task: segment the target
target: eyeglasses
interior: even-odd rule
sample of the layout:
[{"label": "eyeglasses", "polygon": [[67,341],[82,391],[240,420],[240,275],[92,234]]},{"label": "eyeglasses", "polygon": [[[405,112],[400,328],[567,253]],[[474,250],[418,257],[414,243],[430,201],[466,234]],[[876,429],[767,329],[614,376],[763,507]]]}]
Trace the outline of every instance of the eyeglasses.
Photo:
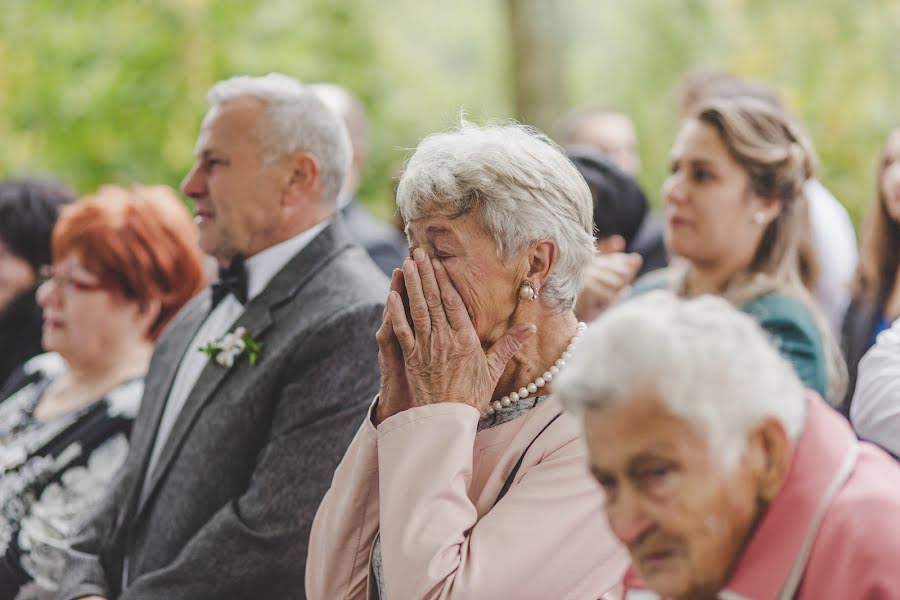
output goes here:
[{"label": "eyeglasses", "polygon": [[45,283],[52,280],[56,287],[74,291],[85,292],[109,289],[109,285],[99,281],[88,281],[84,277],[75,275],[72,271],[67,272],[55,268],[49,265],[45,265],[40,268],[39,273],[39,284],[43,285]]}]

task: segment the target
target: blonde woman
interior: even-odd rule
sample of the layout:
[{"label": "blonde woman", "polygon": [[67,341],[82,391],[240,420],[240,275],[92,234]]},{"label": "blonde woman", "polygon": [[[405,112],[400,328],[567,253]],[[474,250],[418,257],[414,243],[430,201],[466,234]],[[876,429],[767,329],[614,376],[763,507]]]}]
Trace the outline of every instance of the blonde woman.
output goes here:
[{"label": "blonde woman", "polygon": [[791,363],[804,384],[834,403],[841,401],[846,384],[846,370],[836,341],[803,281],[799,252],[804,236],[808,234],[808,220],[803,185],[813,175],[815,159],[810,143],[785,116],[765,103],[750,97],[707,100],[682,126],[671,152],[671,172],[663,186],[666,220],[666,243],[676,260],[671,268],[650,275],[635,284],[635,292],[664,287],[686,298],[707,294],[720,295],[756,319]]}]

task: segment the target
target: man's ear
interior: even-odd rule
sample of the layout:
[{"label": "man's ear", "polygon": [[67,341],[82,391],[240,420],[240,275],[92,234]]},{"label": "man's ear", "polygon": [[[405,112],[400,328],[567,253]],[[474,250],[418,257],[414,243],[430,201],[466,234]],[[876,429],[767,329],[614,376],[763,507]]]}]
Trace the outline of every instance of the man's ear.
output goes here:
[{"label": "man's ear", "polygon": [[320,179],[320,170],[318,162],[314,156],[307,152],[297,152],[286,157],[287,165],[287,175],[286,182],[283,192],[283,202],[288,203],[294,203],[299,199],[307,197],[310,193],[318,188]]},{"label": "man's ear", "polygon": [[543,287],[558,259],[558,248],[555,242],[551,240],[542,240],[531,247],[527,254],[528,262],[528,267],[526,279],[539,286]]},{"label": "man's ear", "polygon": [[781,423],[773,417],[767,417],[756,427],[752,430],[748,437],[747,458],[757,484],[758,493],[759,497],[767,502],[773,499],[779,491],[790,467],[793,454],[793,445],[790,441]]}]

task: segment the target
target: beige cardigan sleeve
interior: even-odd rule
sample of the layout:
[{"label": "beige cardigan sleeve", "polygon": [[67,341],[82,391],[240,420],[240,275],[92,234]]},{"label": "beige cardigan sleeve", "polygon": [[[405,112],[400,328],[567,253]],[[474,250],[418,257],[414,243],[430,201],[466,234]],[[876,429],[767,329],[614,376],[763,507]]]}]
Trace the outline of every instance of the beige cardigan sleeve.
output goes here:
[{"label": "beige cardigan sleeve", "polygon": [[376,431],[369,418],[365,418],[336,471],[330,488],[316,513],[311,532],[305,582],[307,597],[313,600],[366,599],[370,552],[378,529],[379,496]]},{"label": "beige cardigan sleeve", "polygon": [[[606,526],[600,491],[587,475],[585,451],[576,434],[554,437],[551,426],[529,452],[541,460],[523,468],[510,492],[480,519],[469,493],[473,469],[473,450],[479,414],[473,407],[459,404],[446,404],[410,409],[384,422],[377,431],[381,534],[384,577],[388,599],[483,599],[514,598],[518,600],[556,598],[595,600],[616,587],[627,565],[627,557]],[[560,426],[574,432],[572,421],[559,420]]]}]

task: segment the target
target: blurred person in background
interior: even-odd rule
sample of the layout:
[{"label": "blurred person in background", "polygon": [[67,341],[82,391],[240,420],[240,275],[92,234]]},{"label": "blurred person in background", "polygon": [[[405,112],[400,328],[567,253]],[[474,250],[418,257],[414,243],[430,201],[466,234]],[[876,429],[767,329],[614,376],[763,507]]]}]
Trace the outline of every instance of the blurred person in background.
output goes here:
[{"label": "blurred person in background", "polygon": [[425,137],[410,159],[398,187],[397,203],[406,222],[412,255],[394,275],[378,340],[382,376],[380,393],[343,459],[315,518],[307,567],[307,595],[314,600],[363,599],[402,600],[490,598],[598,600],[615,587],[626,566],[624,552],[601,522],[590,516],[603,499],[583,469],[584,451],[574,421],[562,414],[551,388],[583,328],[571,310],[594,248],[591,193],[570,161],[546,138],[521,125],[475,125],[463,122],[457,130]]},{"label": "blurred person in background", "polygon": [[621,295],[640,270],[642,263],[642,256],[634,251],[633,243],[638,232],[649,211],[648,201],[635,181],[602,154],[590,148],[570,148],[565,152],[587,183],[593,202],[593,220],[598,252],[587,271],[584,286],[578,296],[575,312],[580,321],[591,321]]},{"label": "blurred person in background", "polygon": [[62,210],[52,236],[53,266],[45,266],[37,297],[43,311],[43,346],[49,352],[33,357],[22,368],[22,385],[0,403],[0,599],[13,599],[20,586],[33,582],[19,598],[38,597],[55,589],[64,571],[65,548],[71,537],[94,510],[128,453],[132,423],[139,408],[145,374],[157,338],[180,308],[205,285],[196,230],[190,215],[173,191],[163,186],[122,188],[111,186]]},{"label": "blurred person in background", "polygon": [[635,178],[640,175],[641,163],[636,129],[631,118],[620,111],[600,108],[587,108],[574,111],[564,117],[558,128],[556,140],[563,148],[578,147],[593,148],[607,157],[626,174]]},{"label": "blurred person in background", "polygon": [[40,268],[51,262],[51,234],[60,207],[74,201],[73,193],[59,183],[51,180],[27,179],[0,183],[0,394],[6,389],[5,383],[17,367],[41,352],[41,314],[35,295]]},{"label": "blurred person in background", "polygon": [[845,414],[849,414],[859,361],[874,343],[878,334],[888,328],[900,315],[900,127],[890,133],[882,150],[877,169],[876,183],[877,187],[876,200],[870,208],[863,226],[860,259],[853,281],[853,298],[844,320],[842,342],[849,375],[849,384],[842,409]]},{"label": "blurred person in background", "polygon": [[632,560],[622,598],[797,600],[886,600],[898,598],[897,557],[900,553],[900,467],[874,445],[858,441],[846,421],[816,395],[805,391],[794,370],[752,319],[719,298],[708,296],[686,301],[665,292],[656,292],[612,308],[590,327],[557,382],[557,394],[580,417],[589,451],[589,468],[607,497],[603,509],[614,533],[628,547]]},{"label": "blurred person in background", "polygon": [[[810,270],[804,276],[816,299],[822,308],[834,335],[840,335],[845,313],[850,302],[850,287],[858,257],[856,235],[847,210],[817,178],[811,177],[804,184],[803,191],[807,199],[809,239],[802,242],[800,257],[804,269]],[[689,118],[703,101],[712,98],[750,97],[766,103],[774,109],[787,115],[788,111],[778,92],[769,84],[736,77],[723,71],[700,69],[687,73],[679,91],[679,110],[682,118]]]},{"label": "blurred person in background", "polygon": [[846,385],[846,369],[834,336],[803,281],[799,253],[807,213],[803,187],[813,174],[815,158],[809,142],[783,113],[752,97],[712,98],[701,104],[693,116],[684,120],[671,152],[671,172],[663,185],[666,219],[666,239],[674,263],[670,268],[650,274],[633,285],[636,293],[658,288],[668,289],[685,298],[708,294],[722,295],[740,309],[753,316],[772,337],[783,354],[792,362],[802,382],[836,405],[842,400]]},{"label": "blurred person in background", "polygon": [[[608,173],[609,169],[602,168],[602,174],[597,168],[589,167],[596,176],[609,180],[615,190],[624,193],[621,203],[630,200],[636,202],[635,210],[643,214],[640,224],[627,245],[627,251],[640,254],[642,261],[637,274],[641,275],[666,266],[668,258],[663,238],[663,221],[648,209],[646,197],[637,182],[641,165],[636,129],[630,117],[619,111],[600,108],[588,108],[574,111],[563,117],[557,128],[556,141],[567,150],[593,150],[605,156],[628,177],[632,178],[632,183],[622,184],[618,173]],[[610,272],[610,276],[621,278],[630,260],[619,256],[618,263]],[[635,194],[633,187],[639,188]]]},{"label": "blurred person in background", "polygon": [[889,328],[878,335],[875,343],[862,358],[858,365],[856,385],[848,409],[850,419],[859,437],[877,444],[900,460],[900,318]]},{"label": "blurred person in background", "polygon": [[363,206],[357,195],[368,156],[369,146],[368,125],[365,109],[360,100],[344,87],[329,83],[317,83],[310,86],[323,103],[327,106],[342,120],[348,131],[352,147],[352,160],[350,169],[339,197],[340,213],[352,237],[365,249],[372,259],[386,275],[390,276],[393,269],[400,267],[408,253],[406,241],[396,228],[378,219]]}]

